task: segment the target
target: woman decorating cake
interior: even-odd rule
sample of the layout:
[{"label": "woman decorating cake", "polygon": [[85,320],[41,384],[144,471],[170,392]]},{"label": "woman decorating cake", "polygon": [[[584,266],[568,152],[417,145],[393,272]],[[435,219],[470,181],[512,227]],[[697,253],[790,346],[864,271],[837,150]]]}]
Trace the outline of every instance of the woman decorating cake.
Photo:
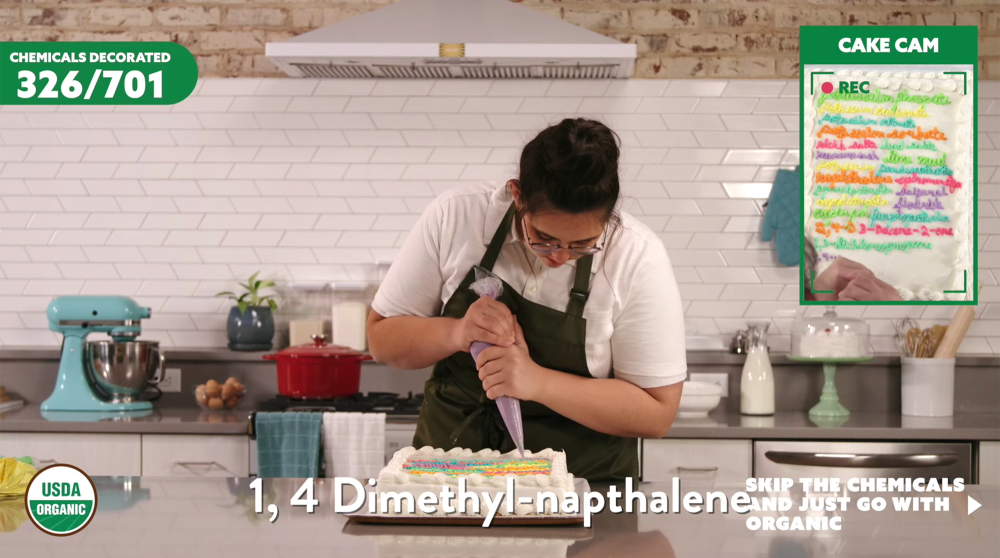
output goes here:
[{"label": "woman decorating cake", "polygon": [[[411,232],[375,297],[368,323],[369,347],[376,361],[402,370],[433,367],[414,439],[414,447],[514,450],[514,443],[506,431],[494,400],[504,395],[521,400],[525,448],[534,452],[548,448],[566,451],[569,473],[595,481],[638,476],[638,437],[662,437],[673,423],[686,373],[682,304],[670,263],[659,237],[635,218],[619,211],[618,141],[616,135],[599,121],[568,118],[542,131],[522,149],[517,178],[500,185],[485,185],[446,192],[427,208]],[[470,288],[477,266],[498,275],[505,284],[498,300],[477,296]],[[468,350],[473,341],[493,344],[474,361]]]}]

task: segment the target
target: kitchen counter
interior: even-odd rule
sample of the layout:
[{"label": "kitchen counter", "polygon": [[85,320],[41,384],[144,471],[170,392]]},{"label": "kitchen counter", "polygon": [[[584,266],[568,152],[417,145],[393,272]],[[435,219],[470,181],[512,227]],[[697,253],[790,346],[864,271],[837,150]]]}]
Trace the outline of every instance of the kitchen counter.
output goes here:
[{"label": "kitchen counter", "polygon": [[[949,512],[859,512],[853,500],[846,511],[826,512],[827,517],[841,516],[841,531],[750,531],[746,526],[747,516],[736,514],[613,514],[606,511],[595,516],[593,527],[472,527],[360,525],[333,511],[333,483],[318,481],[314,497],[321,503],[312,515],[288,503],[302,481],[297,479],[264,480],[264,504],[275,503],[280,511],[276,522],[268,523],[268,514],[255,515],[248,479],[196,478],[96,477],[99,507],[89,527],[70,537],[52,537],[41,532],[21,513],[19,522],[12,509],[4,524],[11,532],[0,533],[0,544],[12,554],[24,556],[107,556],[140,551],[151,556],[306,556],[397,557],[437,555],[591,557],[623,556],[690,557],[859,556],[906,556],[910,558],[950,556],[996,558],[1000,542],[1000,487],[966,486],[966,493],[935,493],[949,499]],[[681,492],[721,491],[730,494],[743,488],[735,485],[708,488],[684,483]],[[637,489],[648,495],[657,490],[670,494],[669,483],[641,484]],[[966,496],[971,496],[983,506],[968,516]],[[607,485],[595,484],[592,490],[607,493]],[[753,516],[777,515],[773,512],[750,512]],[[345,500],[352,501],[355,494],[345,490]],[[802,495],[791,495],[796,507]],[[776,514],[798,516],[792,511]]]},{"label": "kitchen counter", "polygon": [[27,404],[19,409],[0,413],[0,432],[118,433],[149,434],[165,434],[246,435],[248,431],[248,422],[249,411],[217,412],[204,411],[199,408],[155,408],[151,411],[126,413],[56,412],[42,413],[38,404]]}]

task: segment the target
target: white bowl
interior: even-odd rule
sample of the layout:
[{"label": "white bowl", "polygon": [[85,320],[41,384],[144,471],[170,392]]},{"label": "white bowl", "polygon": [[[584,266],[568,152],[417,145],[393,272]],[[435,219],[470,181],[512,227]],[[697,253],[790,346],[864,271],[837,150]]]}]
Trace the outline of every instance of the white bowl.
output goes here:
[{"label": "white bowl", "polygon": [[710,382],[685,381],[677,415],[680,418],[697,418],[706,417],[708,413],[719,405],[721,398],[721,386]]}]

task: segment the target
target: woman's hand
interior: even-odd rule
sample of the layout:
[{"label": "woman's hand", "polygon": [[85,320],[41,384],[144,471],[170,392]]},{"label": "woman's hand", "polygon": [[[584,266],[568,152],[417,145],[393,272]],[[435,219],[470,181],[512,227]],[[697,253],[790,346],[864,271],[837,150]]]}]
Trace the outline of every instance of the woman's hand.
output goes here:
[{"label": "woman's hand", "polygon": [[502,396],[508,396],[523,400],[534,401],[540,396],[548,370],[538,365],[532,360],[520,326],[514,318],[515,343],[507,347],[490,347],[481,352],[476,362],[486,395],[492,400]]},{"label": "woman's hand", "polygon": [[[860,276],[866,276],[874,278],[874,274],[864,265],[844,257],[838,257],[821,273],[815,277],[810,290],[817,300],[837,300],[840,292],[848,285],[853,278]],[[832,291],[832,293],[820,291]]]},{"label": "woman's hand", "polygon": [[514,325],[514,319],[508,308],[503,304],[487,297],[481,297],[470,306],[464,317],[457,321],[453,334],[453,343],[457,351],[467,352],[472,343],[478,341],[504,347],[512,346],[515,342]]},{"label": "woman's hand", "polygon": [[847,285],[837,293],[837,299],[841,301],[897,301],[901,298],[899,293],[894,287],[870,274],[848,272],[840,275],[849,281]]}]

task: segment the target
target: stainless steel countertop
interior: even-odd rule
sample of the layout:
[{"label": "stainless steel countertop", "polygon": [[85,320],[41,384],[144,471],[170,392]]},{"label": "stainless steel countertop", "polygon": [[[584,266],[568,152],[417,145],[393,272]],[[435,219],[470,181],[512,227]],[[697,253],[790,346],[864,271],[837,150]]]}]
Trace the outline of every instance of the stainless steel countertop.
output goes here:
[{"label": "stainless steel countertop", "polygon": [[[215,349],[171,347],[164,347],[163,351],[170,361],[227,362],[261,361],[263,355],[278,351],[256,352],[231,351],[224,348]],[[0,348],[0,360],[58,360],[60,356],[59,347],[27,347],[5,346]],[[688,351],[687,355],[687,364],[700,365],[742,365],[746,355],[731,354],[727,352],[711,351]],[[1000,356],[980,355],[970,355],[956,357],[956,366],[986,367],[1000,369]],[[852,366],[874,366],[899,365],[900,359],[894,355],[878,355],[871,361],[853,364]],[[772,366],[801,366],[801,363],[790,362],[786,357],[787,353],[776,352],[771,354]]]},{"label": "stainless steel countertop", "polygon": [[[751,512],[747,514],[613,514],[607,511],[595,516],[593,527],[478,527],[359,525],[333,512],[333,483],[322,479],[317,483],[315,497],[321,503],[312,515],[288,503],[302,481],[298,479],[264,480],[264,507],[273,502],[280,509],[277,521],[269,524],[267,513],[255,515],[247,479],[203,478],[98,478],[98,510],[89,527],[70,537],[52,537],[41,532],[27,519],[6,521],[15,530],[0,534],[0,545],[14,556],[107,556],[139,552],[151,556],[237,556],[241,558],[285,556],[366,557],[448,556],[687,557],[904,556],[911,558],[951,556],[995,558],[1000,547],[1000,487],[966,486],[965,493],[933,493],[949,500],[949,511],[931,512],[875,512],[860,512],[856,507],[857,493],[846,511],[808,513],[812,515],[841,516],[841,531],[750,531],[745,524],[748,516],[799,516],[807,512]],[[730,494],[745,488],[737,485],[707,487],[682,482],[681,493],[718,491]],[[672,493],[668,483],[648,483],[637,488],[648,496],[655,491]],[[976,499],[983,507],[968,516],[968,495]],[[591,489],[607,494],[607,485],[596,484]],[[790,494],[796,506],[803,495]],[[345,491],[345,500],[352,501],[355,494]]]},{"label": "stainless steel countertop", "polygon": [[155,408],[149,412],[129,413],[50,412],[43,415],[38,404],[27,404],[19,409],[0,413],[0,432],[108,433],[159,434],[212,434],[247,435],[249,411],[238,410],[226,412],[204,411],[199,408]]}]

